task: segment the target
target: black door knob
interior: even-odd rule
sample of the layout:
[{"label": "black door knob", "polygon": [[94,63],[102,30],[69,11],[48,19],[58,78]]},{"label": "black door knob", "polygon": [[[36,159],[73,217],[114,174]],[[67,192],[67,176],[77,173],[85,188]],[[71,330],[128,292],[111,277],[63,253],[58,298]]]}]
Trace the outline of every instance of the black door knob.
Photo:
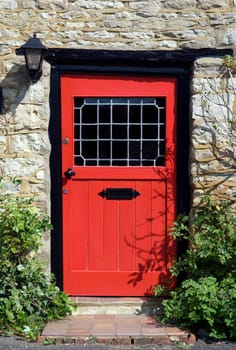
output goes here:
[{"label": "black door knob", "polygon": [[64,172],[64,176],[65,175],[67,179],[71,179],[71,177],[76,175],[76,173],[71,169],[73,168],[69,168]]}]

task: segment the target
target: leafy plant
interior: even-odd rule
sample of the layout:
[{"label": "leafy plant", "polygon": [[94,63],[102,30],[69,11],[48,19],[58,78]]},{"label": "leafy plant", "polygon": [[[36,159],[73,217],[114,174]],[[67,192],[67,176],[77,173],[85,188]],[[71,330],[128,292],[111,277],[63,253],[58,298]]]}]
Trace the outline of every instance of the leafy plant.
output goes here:
[{"label": "leafy plant", "polygon": [[236,57],[231,55],[225,55],[223,59],[223,62],[225,66],[229,69],[230,69],[231,72],[234,73],[236,72]]},{"label": "leafy plant", "polygon": [[[164,321],[173,322],[177,322],[180,326],[189,327],[194,331],[216,339],[236,338],[236,218],[232,210],[231,203],[226,201],[216,202],[210,196],[206,196],[202,200],[199,206],[194,209],[191,218],[191,225],[188,224],[189,218],[186,216],[179,217],[172,228],[171,235],[176,239],[189,240],[189,246],[185,254],[177,260],[171,269],[171,273],[175,276],[179,276],[183,274],[188,277],[173,291],[169,292],[169,299],[163,301],[164,313]],[[161,294],[161,287],[157,286],[156,291],[156,295]]]},{"label": "leafy plant", "polygon": [[43,232],[51,228],[49,217],[39,211],[33,204],[33,199],[23,198],[8,191],[4,183],[3,179],[0,179],[0,186],[1,193],[0,200],[0,307],[0,329],[3,334],[18,334],[35,340],[48,320],[59,318],[64,316],[71,312],[72,304],[67,296],[57,288],[52,276],[48,276],[42,263],[37,257],[36,253],[41,244],[41,236]]}]

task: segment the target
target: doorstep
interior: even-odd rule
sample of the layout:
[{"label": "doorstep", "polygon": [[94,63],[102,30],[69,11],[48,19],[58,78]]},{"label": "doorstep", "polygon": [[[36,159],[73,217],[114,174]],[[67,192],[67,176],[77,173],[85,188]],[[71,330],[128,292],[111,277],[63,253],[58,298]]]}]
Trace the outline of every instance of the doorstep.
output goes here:
[{"label": "doorstep", "polygon": [[[148,300],[137,298],[83,298],[79,298],[76,303],[79,305],[78,310],[92,305],[97,306],[94,313],[90,313],[84,314],[85,308],[81,314],[78,312],[61,320],[51,321],[47,324],[39,338],[40,343],[49,340],[65,343],[75,343],[85,344],[104,343],[112,345],[120,344],[130,345],[153,344],[165,345],[178,342],[184,342],[190,344],[195,343],[195,337],[189,331],[180,329],[176,327],[164,326],[157,322],[157,315],[147,308]],[[130,313],[122,314],[122,311],[127,304],[132,305],[132,309]],[[111,303],[112,302],[114,314],[107,312]],[[114,307],[117,305],[119,311],[117,313]],[[135,302],[140,308],[134,307]],[[82,307],[83,302],[87,305]],[[143,302],[146,307],[143,307]]]},{"label": "doorstep", "polygon": [[151,297],[71,297],[72,302],[77,306],[76,310],[73,313],[73,315],[79,315],[110,314],[116,315],[118,314],[125,315],[123,314],[132,315],[139,315],[144,314],[150,316],[156,315],[158,316],[163,313],[162,303],[162,299]]},{"label": "doorstep", "polygon": [[47,324],[39,338],[40,343],[46,340],[52,340],[63,343],[85,344],[104,343],[112,345],[137,345],[152,344],[165,345],[180,342],[191,344],[195,342],[195,337],[186,330],[182,330],[176,327],[164,326],[160,325],[156,320],[156,317],[143,315],[109,315],[80,315],[68,317],[62,320],[52,321]]}]

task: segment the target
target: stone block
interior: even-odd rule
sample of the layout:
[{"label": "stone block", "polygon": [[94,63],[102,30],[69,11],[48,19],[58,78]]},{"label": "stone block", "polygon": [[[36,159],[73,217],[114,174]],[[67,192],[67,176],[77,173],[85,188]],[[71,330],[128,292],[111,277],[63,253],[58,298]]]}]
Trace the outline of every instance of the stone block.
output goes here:
[{"label": "stone block", "polygon": [[108,8],[117,9],[124,7],[124,3],[121,1],[109,1],[111,0],[103,1],[96,0],[94,1],[83,0],[79,0],[75,2],[74,5],[79,7],[80,8],[90,9],[101,10]]},{"label": "stone block", "polygon": [[33,9],[37,8],[35,6],[36,1],[30,0],[21,0],[20,5],[21,8],[24,9]]},{"label": "stone block", "polygon": [[[221,78],[217,77],[211,79],[206,76],[204,77],[197,77],[193,78],[192,83],[192,91],[195,95],[195,93],[200,94],[207,95],[211,93],[213,93],[213,91],[221,93],[222,91],[223,85],[222,87],[223,82]],[[204,75],[204,74],[205,73],[201,74]]]},{"label": "stone block", "polygon": [[19,31],[18,29],[14,29],[0,28],[0,37],[11,38],[17,38],[19,35]]},{"label": "stone block", "polygon": [[11,151],[14,153],[19,154],[17,153],[24,154],[31,154],[33,153],[43,155],[48,153],[50,148],[48,139],[46,135],[42,133],[29,133],[25,134],[11,135]]},{"label": "stone block", "polygon": [[35,0],[36,5],[36,9],[37,8],[41,10],[50,9],[56,8],[55,9],[63,10],[67,8],[68,6],[68,0],[50,0],[50,2],[46,0],[37,0],[36,2]]},{"label": "stone block", "polygon": [[215,42],[215,38],[213,37],[204,37],[197,39],[188,41],[184,40],[186,41],[180,43],[179,46],[182,49],[198,49],[211,48],[215,48],[216,43]]},{"label": "stone block", "polygon": [[104,25],[104,27],[108,28],[112,28],[112,29],[116,28],[117,30],[117,27],[120,31],[120,28],[129,28],[133,26],[133,23],[131,21],[127,21],[121,20],[120,21],[114,20],[105,20],[102,22]]},{"label": "stone block", "polygon": [[110,40],[110,39],[114,40],[115,36],[115,34],[113,33],[111,33],[105,30],[100,30],[102,31],[98,31],[87,33],[84,36],[85,39],[90,40],[102,40],[100,39],[106,40]]},{"label": "stone block", "polygon": [[121,38],[136,39],[149,39],[154,37],[154,33],[152,32],[145,32],[139,31],[141,32],[121,32],[120,35]]},{"label": "stone block", "polygon": [[179,30],[179,27],[174,28],[175,24],[174,22],[173,25],[168,30],[163,32],[164,35],[174,38],[178,38],[184,40],[190,40],[187,42],[191,42],[192,39],[198,40],[202,40],[202,38],[208,37],[213,35],[213,30],[211,29],[206,30],[202,29],[184,29],[184,26],[182,26],[182,30]]},{"label": "stone block", "polygon": [[62,31],[58,31],[52,34],[52,38],[60,41],[65,43],[70,42],[74,42],[83,35],[82,31],[76,30],[64,31],[66,30],[60,30]]},{"label": "stone block", "polygon": [[7,148],[8,141],[7,140],[7,136],[1,135],[0,136],[0,154],[4,154],[6,152]]},{"label": "stone block", "polygon": [[235,45],[236,43],[236,28],[226,28],[228,29],[223,29],[219,30],[216,32],[217,36],[217,44],[220,45]]},{"label": "stone block", "polygon": [[17,8],[17,0],[0,0],[0,8],[3,10],[12,10]]},{"label": "stone block", "polygon": [[[166,24],[165,21],[161,20],[157,20],[156,16],[155,18],[151,13],[149,13],[150,15],[145,17],[149,19],[144,21],[141,20],[133,22],[133,26],[138,29],[140,30],[144,29],[145,30],[147,29],[154,32],[158,33],[159,37],[160,35],[160,30],[161,30],[166,28]],[[144,15],[147,14],[146,12],[142,14]]]},{"label": "stone block", "polygon": [[47,92],[45,96],[45,94],[43,80],[41,79],[35,84],[31,84],[29,87],[25,92],[24,96],[21,101],[21,103],[26,104],[38,104],[43,102],[48,95]]},{"label": "stone block", "polygon": [[125,11],[118,12],[114,14],[116,18],[128,19],[133,20],[133,19],[137,19],[142,13],[138,13],[128,12],[127,10]]},{"label": "stone block", "polygon": [[48,105],[27,105],[21,104],[17,106],[12,105],[11,108],[11,112],[14,113],[14,117],[13,121],[14,129],[15,131],[25,129],[29,130],[38,129],[47,130],[48,126],[49,113],[49,109]]},{"label": "stone block", "polygon": [[47,20],[52,20],[57,17],[57,15],[54,11],[52,12],[42,12],[40,13],[40,17]]},{"label": "stone block", "polygon": [[12,177],[22,178],[26,177],[31,176],[41,167],[45,166],[45,158],[40,156],[34,155],[34,157],[22,158],[5,158],[1,160],[1,166],[2,174],[5,175]]},{"label": "stone block", "polygon": [[76,7],[75,9],[64,12],[59,15],[63,20],[70,20],[72,21],[83,18],[89,18],[89,15],[85,12],[87,11],[82,11],[80,8]]},{"label": "stone block", "polygon": [[146,11],[150,11],[154,13],[159,12],[161,8],[161,4],[159,0],[153,0],[149,1],[145,0],[146,1],[137,1],[129,2],[129,6],[132,10],[136,10],[140,11],[144,9],[146,13]]},{"label": "stone block", "polygon": [[178,48],[178,41],[170,40],[161,40],[157,43],[157,47],[162,48],[160,49],[164,48],[163,49],[165,48],[172,49],[174,50]]},{"label": "stone block", "polygon": [[[7,59],[5,60],[9,59],[8,55],[12,54],[12,50],[5,42],[5,44],[0,46],[0,53],[1,59]],[[5,56],[7,57],[4,57]]]},{"label": "stone block", "polygon": [[85,26],[85,22],[80,20],[79,22],[67,22],[67,24],[65,26],[65,30],[68,31],[72,31],[70,30],[74,31],[79,29],[80,30],[84,28]]},{"label": "stone block", "polygon": [[165,8],[179,10],[189,8],[187,9],[195,8],[197,3],[196,0],[183,0],[179,1],[173,0],[169,0],[171,1],[166,1],[164,2],[164,6]]},{"label": "stone block", "polygon": [[215,158],[213,154],[212,150],[208,149],[209,150],[197,150],[191,154],[193,154],[192,160],[194,160],[198,162],[200,158],[201,159],[205,159],[203,160],[207,162],[212,160],[216,159]]},{"label": "stone block", "polygon": [[206,10],[210,10],[221,8],[229,8],[229,1],[225,0],[198,0],[198,5],[201,9]]},{"label": "stone block", "polygon": [[210,13],[209,16],[209,22],[211,26],[220,26],[223,31],[225,31],[224,26],[228,26],[227,27],[232,24],[235,24],[236,20],[236,13],[232,12],[226,13],[218,12],[214,12],[216,13]]}]

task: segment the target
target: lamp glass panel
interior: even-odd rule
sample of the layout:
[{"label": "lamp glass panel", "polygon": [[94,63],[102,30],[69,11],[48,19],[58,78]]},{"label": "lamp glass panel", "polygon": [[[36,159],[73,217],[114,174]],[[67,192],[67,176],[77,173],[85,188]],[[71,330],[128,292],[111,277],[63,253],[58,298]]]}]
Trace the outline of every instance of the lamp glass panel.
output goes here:
[{"label": "lamp glass panel", "polygon": [[40,66],[42,58],[42,50],[40,49],[25,49],[25,54],[26,62],[28,70],[34,70],[36,71],[40,69]]}]

